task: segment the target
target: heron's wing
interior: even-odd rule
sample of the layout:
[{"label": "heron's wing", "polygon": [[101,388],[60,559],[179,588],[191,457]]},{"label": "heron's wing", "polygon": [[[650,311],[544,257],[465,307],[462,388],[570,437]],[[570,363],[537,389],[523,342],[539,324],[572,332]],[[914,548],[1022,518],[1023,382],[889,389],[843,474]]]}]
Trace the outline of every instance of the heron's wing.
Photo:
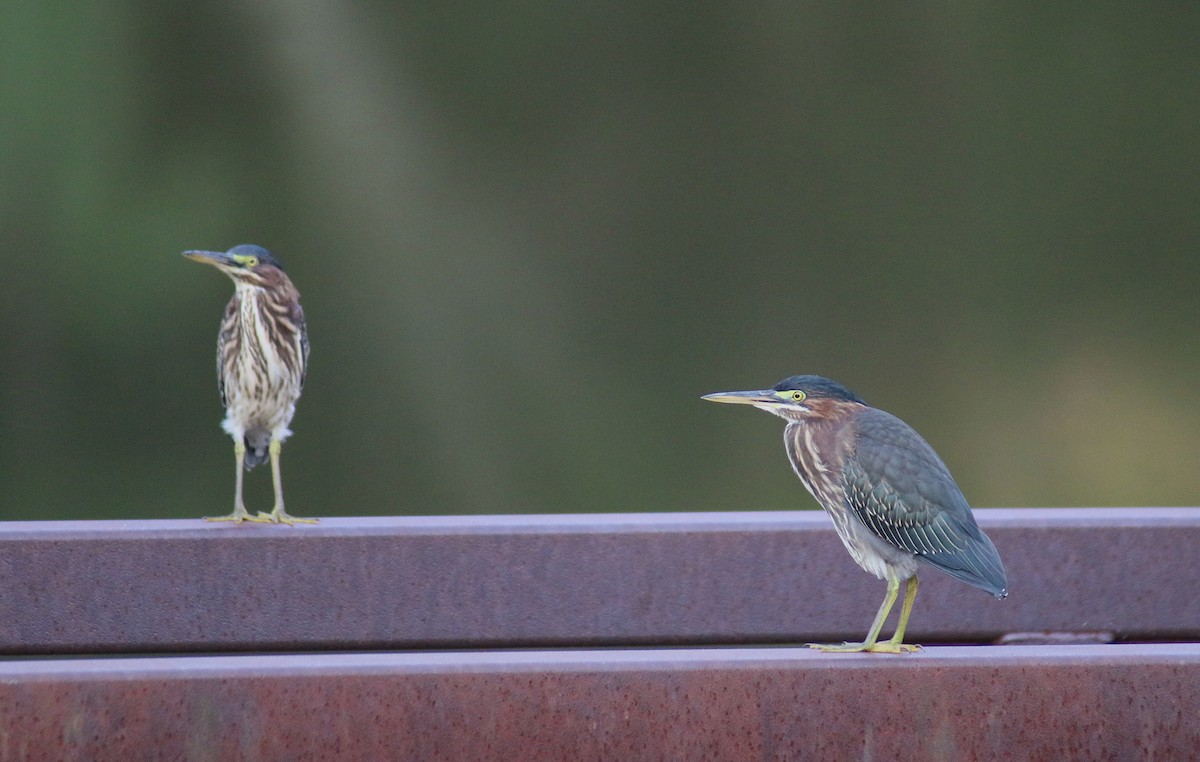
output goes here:
[{"label": "heron's wing", "polygon": [[226,375],[226,369],[235,369],[234,359],[238,351],[237,344],[240,340],[237,330],[237,320],[240,309],[240,299],[236,293],[227,305],[218,336],[217,351],[217,370],[218,386],[223,407],[228,407],[228,401],[226,393],[227,386],[230,381]]},{"label": "heron's wing", "polygon": [[300,386],[302,389],[306,378],[310,346],[305,317],[303,310],[298,301],[293,304],[291,316],[292,322],[296,325],[300,344],[300,352],[299,356],[300,368]]},{"label": "heron's wing", "polygon": [[1006,594],[1006,577],[998,554],[990,539],[979,530],[968,504],[943,462],[923,438],[901,420],[883,411],[868,409],[855,419],[857,437],[854,451],[847,457],[843,476],[847,501],[852,512],[877,536],[957,578],[999,596]]}]

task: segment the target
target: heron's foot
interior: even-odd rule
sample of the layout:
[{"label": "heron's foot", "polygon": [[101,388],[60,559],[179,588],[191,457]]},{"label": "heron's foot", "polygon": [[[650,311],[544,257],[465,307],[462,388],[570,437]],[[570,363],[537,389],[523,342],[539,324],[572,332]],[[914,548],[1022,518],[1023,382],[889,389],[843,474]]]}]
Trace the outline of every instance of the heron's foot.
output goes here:
[{"label": "heron's foot", "polygon": [[877,653],[901,653],[918,651],[921,647],[915,644],[908,644],[889,641],[884,641],[871,644],[861,643],[823,644],[811,643],[805,644],[805,647],[829,653],[860,653],[864,652]]},{"label": "heron's foot", "polygon": [[205,517],[203,520],[213,522],[231,522],[239,524],[245,521],[255,521],[256,519],[249,514],[241,504],[236,505],[232,513],[228,515],[216,517]]},{"label": "heron's foot", "polygon": [[307,524],[314,524],[318,523],[318,519],[297,518],[292,516],[285,511],[282,505],[276,505],[274,509],[269,513],[260,511],[255,517],[248,518],[248,520],[266,523],[281,523],[289,525],[294,525],[298,523]]},{"label": "heron's foot", "polygon": [[874,644],[871,648],[866,650],[873,653],[899,653],[916,652],[921,650],[921,646],[917,644],[895,643],[888,641]]}]

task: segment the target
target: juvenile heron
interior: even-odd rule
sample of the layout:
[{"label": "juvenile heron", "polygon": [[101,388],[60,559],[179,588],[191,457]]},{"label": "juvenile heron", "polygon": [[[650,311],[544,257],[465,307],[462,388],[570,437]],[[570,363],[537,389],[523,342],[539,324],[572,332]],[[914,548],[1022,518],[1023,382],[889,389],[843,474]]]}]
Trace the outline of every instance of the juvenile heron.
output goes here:
[{"label": "juvenile heron", "polygon": [[[263,247],[243,244],[224,252],[186,251],[184,257],[216,267],[234,280],[235,294],[227,305],[219,333],[217,348],[218,384],[226,415],[222,425],[235,442],[236,473],[234,510],[227,516],[208,518],[212,521],[292,523],[315,523],[316,519],[297,519],[285,512],[280,473],[280,445],[291,433],[288,428],[305,379],[309,349],[306,324],[298,293],[277,259]],[[276,504],[270,513],[248,514],[243,501],[243,472],[270,458]]]},{"label": "juvenile heron", "polygon": [[[748,404],[787,420],[784,437],[788,458],[801,481],[832,518],[835,530],[859,567],[887,581],[887,593],[863,643],[806,644],[821,651],[898,653],[918,648],[902,641],[918,588],[917,572],[920,564],[931,566],[1002,599],[1008,594],[1006,576],[996,548],[977,525],[967,501],[939,456],[917,432],[895,416],[870,406],[841,384],[816,375],[791,376],[767,390],[725,392],[706,395],[703,399],[716,402]],[[880,631],[896,599],[901,580],[907,584],[896,630],[890,641],[878,642]]]}]

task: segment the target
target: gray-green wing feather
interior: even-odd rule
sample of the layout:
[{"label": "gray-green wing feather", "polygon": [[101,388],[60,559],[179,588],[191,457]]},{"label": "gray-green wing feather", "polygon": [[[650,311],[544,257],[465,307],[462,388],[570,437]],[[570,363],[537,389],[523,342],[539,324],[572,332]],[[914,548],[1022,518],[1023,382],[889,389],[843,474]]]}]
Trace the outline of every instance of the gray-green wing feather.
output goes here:
[{"label": "gray-green wing feather", "polygon": [[857,440],[855,450],[847,459],[843,476],[846,496],[851,510],[877,536],[951,575],[1000,597],[1006,595],[1006,576],[996,548],[977,526],[966,500],[944,464],[933,449],[909,426],[894,416],[876,409],[867,409],[856,418]]}]

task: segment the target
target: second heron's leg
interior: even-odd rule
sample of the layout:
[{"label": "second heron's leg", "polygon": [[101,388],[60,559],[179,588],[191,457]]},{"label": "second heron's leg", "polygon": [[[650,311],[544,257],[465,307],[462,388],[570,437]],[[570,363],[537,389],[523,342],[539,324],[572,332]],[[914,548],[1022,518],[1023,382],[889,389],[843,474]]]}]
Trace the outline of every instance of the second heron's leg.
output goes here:
[{"label": "second heron's leg", "polygon": [[278,441],[272,440],[269,446],[269,450],[272,469],[272,476],[275,495],[275,504],[273,509],[270,513],[260,512],[254,520],[288,524],[303,523],[318,524],[318,519],[301,519],[290,516],[284,508],[281,480],[280,461],[281,446]]}]

